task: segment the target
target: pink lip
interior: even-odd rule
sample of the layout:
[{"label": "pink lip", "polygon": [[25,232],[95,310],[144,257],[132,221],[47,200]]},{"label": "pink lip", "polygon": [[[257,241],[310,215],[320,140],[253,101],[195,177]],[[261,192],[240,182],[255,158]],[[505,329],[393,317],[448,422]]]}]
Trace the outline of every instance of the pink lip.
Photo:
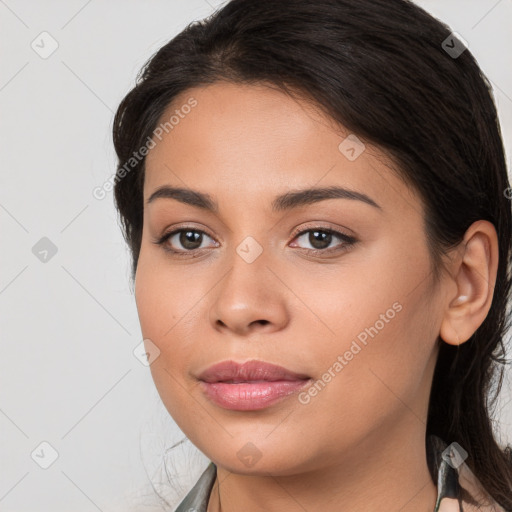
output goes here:
[{"label": "pink lip", "polygon": [[200,374],[198,378],[202,389],[208,397],[218,405],[224,408],[234,410],[256,410],[264,408],[295,392],[306,385],[310,380],[309,376],[291,371],[283,367],[256,360],[252,360],[242,364],[231,361],[225,361],[212,366]]}]

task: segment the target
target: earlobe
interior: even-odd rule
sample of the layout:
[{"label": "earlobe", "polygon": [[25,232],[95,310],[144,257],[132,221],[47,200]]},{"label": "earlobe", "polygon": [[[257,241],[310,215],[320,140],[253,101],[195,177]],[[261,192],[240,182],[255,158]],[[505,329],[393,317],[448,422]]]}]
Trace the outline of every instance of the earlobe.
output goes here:
[{"label": "earlobe", "polygon": [[469,339],[483,322],[488,314],[492,301],[498,264],[498,243],[496,231],[492,223],[479,219],[468,228],[458,250],[461,252],[454,262],[451,274],[456,288],[456,293],[449,297],[440,329],[440,336],[442,340],[451,345],[460,345]]}]

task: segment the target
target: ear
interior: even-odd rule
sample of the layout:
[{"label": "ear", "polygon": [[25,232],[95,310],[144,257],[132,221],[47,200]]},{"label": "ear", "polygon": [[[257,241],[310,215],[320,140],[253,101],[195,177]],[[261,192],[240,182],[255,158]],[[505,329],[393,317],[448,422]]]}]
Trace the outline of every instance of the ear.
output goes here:
[{"label": "ear", "polygon": [[448,302],[440,329],[440,336],[447,344],[458,345],[468,340],[485,320],[492,302],[498,265],[498,243],[497,234],[493,224],[484,220],[480,220],[473,223],[466,232],[463,240],[458,247],[458,255],[454,260],[451,275],[455,285],[447,298]]}]

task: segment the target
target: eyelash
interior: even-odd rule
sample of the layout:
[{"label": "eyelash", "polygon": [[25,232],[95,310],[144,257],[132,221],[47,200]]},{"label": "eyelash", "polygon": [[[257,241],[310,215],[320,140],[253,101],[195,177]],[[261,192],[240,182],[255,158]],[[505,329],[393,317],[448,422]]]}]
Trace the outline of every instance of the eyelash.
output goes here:
[{"label": "eyelash", "polygon": [[[315,226],[304,230],[293,233],[293,240],[305,234],[316,231],[333,235],[343,242],[341,246],[324,249],[302,249],[308,253],[315,255],[322,255],[342,252],[345,251],[357,242],[356,238],[330,228],[319,226]],[[174,235],[186,231],[203,234],[213,239],[207,232],[190,226],[182,226],[162,235],[161,237],[152,241],[157,245],[162,246],[163,250],[177,257],[195,257],[200,256],[202,252],[205,248],[199,248],[191,250],[174,250],[164,244]]]}]

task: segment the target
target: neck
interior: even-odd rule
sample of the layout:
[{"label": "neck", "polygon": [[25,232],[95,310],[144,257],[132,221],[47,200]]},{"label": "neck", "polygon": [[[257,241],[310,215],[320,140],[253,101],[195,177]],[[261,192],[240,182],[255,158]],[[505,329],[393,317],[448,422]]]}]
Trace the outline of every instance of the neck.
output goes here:
[{"label": "neck", "polygon": [[425,426],[419,422],[418,418],[406,411],[401,419],[401,427],[397,429],[397,424],[374,432],[348,451],[340,455],[340,463],[334,466],[323,466],[313,470],[284,476],[270,476],[236,474],[217,466],[217,476],[209,501],[208,512],[291,512],[309,510],[321,510],[325,512],[366,512],[370,510],[399,510],[403,512],[433,512],[437,495],[437,488],[431,479],[426,460],[425,437]]}]

